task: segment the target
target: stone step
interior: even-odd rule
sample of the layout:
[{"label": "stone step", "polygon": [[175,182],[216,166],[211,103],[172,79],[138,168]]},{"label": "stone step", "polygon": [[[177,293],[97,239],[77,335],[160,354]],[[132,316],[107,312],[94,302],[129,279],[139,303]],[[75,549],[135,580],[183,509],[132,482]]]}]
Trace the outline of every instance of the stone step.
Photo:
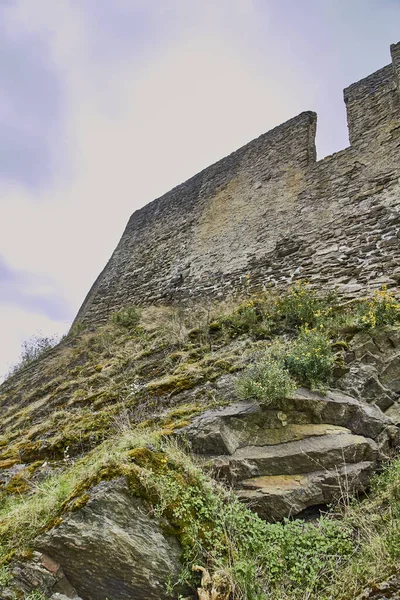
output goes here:
[{"label": "stone step", "polygon": [[185,438],[194,453],[206,455],[232,454],[245,445],[262,445],[282,443],[304,437],[301,427],[319,424],[322,428],[327,424],[346,428],[355,434],[376,440],[386,436],[386,431],[394,424],[378,407],[363,403],[341,392],[333,390],[324,395],[301,388],[288,398],[277,401],[265,408],[251,402],[239,402],[220,409],[206,411],[193,419],[190,425],[176,432],[176,436]]},{"label": "stone step", "polygon": [[[231,427],[230,436],[231,447],[234,447],[233,452],[239,449],[250,445],[255,446],[272,446],[300,440],[311,437],[319,437],[327,434],[336,435],[344,433],[351,433],[349,429],[342,427],[329,424],[289,424],[274,428],[266,428],[255,425],[251,431],[245,428],[235,431]],[[225,428],[224,434],[227,433]]]},{"label": "stone step", "polygon": [[347,501],[349,497],[366,489],[375,466],[373,462],[364,461],[359,463],[343,465],[335,469],[317,471],[310,473],[298,475],[285,475],[263,476],[250,479],[241,482],[241,489],[236,491],[238,497],[252,508],[262,518],[272,522],[281,520],[286,517],[294,516],[311,506],[324,505],[341,500]]},{"label": "stone step", "polygon": [[363,435],[370,438],[375,439],[381,434],[384,429],[393,424],[391,420],[376,406],[372,404],[366,404],[338,390],[329,390],[326,395],[311,391],[305,388],[299,388],[293,396],[280,402],[280,407],[289,411],[292,409],[306,413],[310,418],[310,422],[315,423],[328,423],[346,427],[356,434]]},{"label": "stone step", "polygon": [[292,475],[335,469],[345,465],[363,462],[376,462],[378,455],[377,444],[371,439],[344,432],[336,432],[281,444],[273,446],[249,446],[236,450],[232,455],[217,457],[212,460],[213,468],[217,476],[233,483],[255,477],[275,475]]}]

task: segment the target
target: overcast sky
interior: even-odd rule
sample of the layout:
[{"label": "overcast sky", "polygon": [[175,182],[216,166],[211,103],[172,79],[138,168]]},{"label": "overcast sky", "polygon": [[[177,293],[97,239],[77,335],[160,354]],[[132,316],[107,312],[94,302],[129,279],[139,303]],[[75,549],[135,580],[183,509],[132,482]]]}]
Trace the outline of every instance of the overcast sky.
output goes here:
[{"label": "overcast sky", "polygon": [[305,110],[318,111],[318,151],[319,159],[348,145],[342,89],[390,62],[389,44],[400,40],[400,0],[0,0],[0,376],[18,358],[21,342],[38,331],[45,335],[66,331],[92,283],[109,258],[132,212],[253,138]]}]

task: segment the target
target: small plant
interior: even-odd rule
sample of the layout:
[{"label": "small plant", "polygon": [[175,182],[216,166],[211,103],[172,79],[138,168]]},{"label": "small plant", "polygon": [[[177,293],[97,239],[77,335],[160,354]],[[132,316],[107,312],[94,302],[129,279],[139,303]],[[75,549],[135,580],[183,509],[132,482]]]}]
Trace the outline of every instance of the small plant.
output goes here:
[{"label": "small plant", "polygon": [[75,321],[71,327],[68,335],[74,337],[72,336],[77,336],[86,331],[88,327],[86,323],[82,323],[81,321]]},{"label": "small plant", "polygon": [[8,566],[5,565],[0,567],[0,590],[1,590],[8,585],[11,579],[11,574]]},{"label": "small plant", "polygon": [[263,404],[269,404],[274,401],[289,396],[294,390],[296,385],[287,368],[278,360],[267,353],[260,361],[247,369],[242,377],[237,381],[237,388],[239,396],[243,398],[255,398]]},{"label": "small plant", "polygon": [[60,336],[51,336],[47,337],[38,335],[34,335],[22,343],[22,351],[17,363],[11,368],[8,377],[16,373],[41,357],[49,350],[57,345],[60,341]]},{"label": "small plant", "polygon": [[115,325],[121,327],[128,328],[128,329],[137,327],[140,321],[141,315],[141,311],[138,307],[134,306],[129,306],[119,311],[115,312],[111,315],[111,322]]},{"label": "small plant", "polygon": [[25,596],[25,600],[47,600],[47,597],[41,592],[37,590],[35,590],[26,595]]},{"label": "small plant", "polygon": [[298,337],[292,344],[284,359],[284,364],[291,376],[295,378],[299,384],[311,385],[311,389],[326,385],[329,381],[331,376],[334,360],[331,343],[324,333],[315,329],[311,330],[303,328]]},{"label": "small plant", "polygon": [[371,329],[387,325],[392,325],[399,321],[400,321],[400,305],[393,296],[393,294],[387,290],[386,286],[383,286],[381,291],[376,291],[372,299],[361,304],[359,309],[358,320],[359,326],[366,329]]},{"label": "small plant", "polygon": [[228,330],[233,337],[250,331],[258,324],[261,319],[261,313],[254,299],[250,298],[240,304],[231,314],[225,315],[219,319],[223,329]]},{"label": "small plant", "polygon": [[270,336],[273,332],[275,328],[275,314],[273,314],[273,299],[271,295],[263,292],[250,296],[239,304],[236,308],[229,313],[223,315],[209,325],[211,329],[222,329],[228,336],[233,338],[246,333],[255,338],[262,339]]},{"label": "small plant", "polygon": [[305,326],[305,325],[312,326],[316,325],[320,320],[326,318],[330,312],[330,305],[333,301],[335,295],[331,294],[321,297],[313,290],[307,282],[300,281],[295,283],[284,296],[276,301],[275,310],[276,316],[284,320],[289,328]]}]

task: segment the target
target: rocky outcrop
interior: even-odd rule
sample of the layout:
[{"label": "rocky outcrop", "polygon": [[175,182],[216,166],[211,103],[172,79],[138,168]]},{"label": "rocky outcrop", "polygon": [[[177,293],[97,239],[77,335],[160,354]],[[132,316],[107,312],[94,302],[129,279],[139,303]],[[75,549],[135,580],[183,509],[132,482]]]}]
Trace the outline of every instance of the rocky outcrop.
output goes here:
[{"label": "rocky outcrop", "polygon": [[60,565],[47,555],[43,553],[35,551],[29,560],[13,560],[8,568],[8,581],[6,585],[0,586],[0,600],[14,600],[17,598],[24,597],[33,592],[39,594],[44,595],[51,600],[81,600],[75,590],[66,577]]},{"label": "rocky outcrop", "polygon": [[234,487],[239,497],[250,504],[263,518],[272,521],[295,515],[310,507],[329,503],[341,496],[363,491],[367,486],[370,477],[388,451],[397,441],[397,429],[377,406],[370,405],[337,391],[329,391],[326,396],[301,388],[291,397],[265,407],[248,402],[239,402],[219,410],[208,411],[195,418],[189,426],[178,431],[176,435],[187,440],[191,450],[207,459],[217,477],[225,480]]},{"label": "rocky outcrop", "polygon": [[374,465],[372,461],[363,461],[355,464],[343,465],[330,470],[322,470],[310,472],[305,474],[256,477],[242,481],[242,490],[238,490],[238,496],[246,502],[264,519],[277,521],[289,516],[297,515],[311,507],[326,505],[341,496],[346,496],[358,490],[366,489],[369,479],[373,473]]},{"label": "rocky outcrop", "polygon": [[[167,584],[177,581],[181,568],[181,548],[177,539],[164,533],[160,523],[149,515],[149,510],[144,501],[132,494],[129,490],[125,478],[121,477],[111,481],[102,482],[90,490],[86,505],[77,511],[66,513],[61,523],[39,537],[35,543],[37,549],[47,554],[62,567],[64,573],[70,583],[84,600],[101,600],[115,598],[119,600],[129,600],[133,598],[145,598],[149,600],[160,600],[172,597],[167,592]],[[175,598],[180,590],[175,588]]]},{"label": "rocky outcrop", "polygon": [[400,575],[397,574],[389,579],[387,581],[372,585],[356,598],[356,600],[400,600]]},{"label": "rocky outcrop", "polygon": [[344,355],[344,359],[347,366],[347,372],[338,380],[337,385],[362,401],[375,404],[396,422],[400,424],[400,408],[399,404],[400,390],[400,329],[392,326],[378,331],[370,330],[359,332],[352,339],[347,350]]}]

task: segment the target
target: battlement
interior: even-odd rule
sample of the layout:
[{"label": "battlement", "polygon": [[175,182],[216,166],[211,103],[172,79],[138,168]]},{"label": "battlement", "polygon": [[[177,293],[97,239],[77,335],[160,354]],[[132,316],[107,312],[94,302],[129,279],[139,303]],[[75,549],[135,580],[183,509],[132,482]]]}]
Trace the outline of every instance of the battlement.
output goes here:
[{"label": "battlement", "polygon": [[394,77],[399,90],[400,88],[400,41],[399,43],[390,45],[390,48],[392,60],[392,63],[394,71]]},{"label": "battlement", "polygon": [[186,301],[205,296],[221,297],[240,287],[245,274],[250,274],[254,286],[286,285],[297,278],[309,278],[317,285],[335,287],[346,294],[377,287],[382,283],[398,285],[400,259],[399,234],[400,226],[400,43],[391,46],[392,63],[344,90],[350,138],[350,147],[317,163],[315,145],[316,113],[305,112],[268,132],[216,163],[133,214],[113,255],[93,286],[76,319],[93,323],[102,322],[110,313],[128,304]]},{"label": "battlement", "polygon": [[400,43],[391,46],[392,64],[386,66],[344,90],[344,99],[346,104],[350,143],[355,145],[376,134],[376,129],[381,130],[385,123],[389,122],[400,113],[400,98],[399,85],[400,63]]}]

